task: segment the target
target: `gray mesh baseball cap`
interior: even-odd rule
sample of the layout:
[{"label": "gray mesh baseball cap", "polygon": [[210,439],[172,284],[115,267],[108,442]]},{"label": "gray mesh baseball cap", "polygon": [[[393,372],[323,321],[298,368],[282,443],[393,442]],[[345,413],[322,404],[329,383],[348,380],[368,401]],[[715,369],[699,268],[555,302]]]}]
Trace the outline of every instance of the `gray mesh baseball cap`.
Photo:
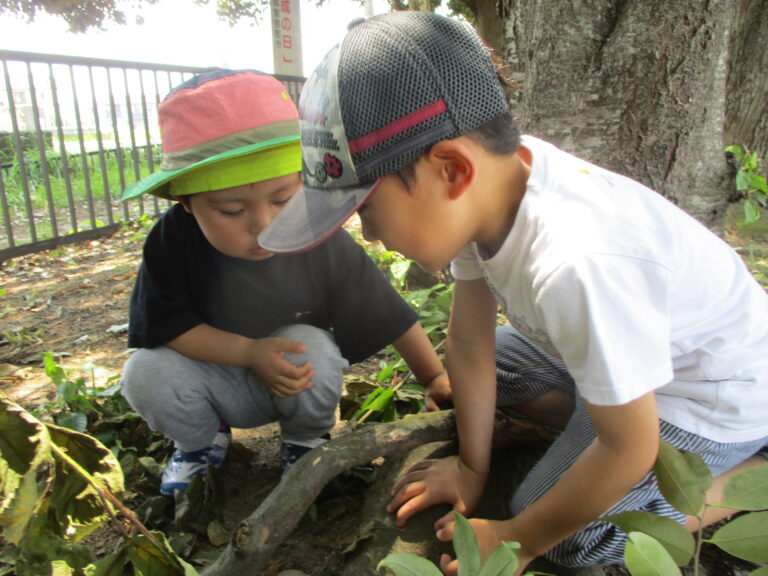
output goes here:
[{"label": "gray mesh baseball cap", "polygon": [[302,176],[304,185],[259,237],[261,247],[276,253],[293,253],[312,248],[326,239],[346,221],[372,192],[378,179],[406,167],[424,155],[436,142],[461,136],[509,110],[506,99],[488,51],[474,30],[467,24],[435,14],[416,12],[396,12],[365,20],[351,28],[341,43],[329,51],[303,88],[299,103],[303,164]]}]

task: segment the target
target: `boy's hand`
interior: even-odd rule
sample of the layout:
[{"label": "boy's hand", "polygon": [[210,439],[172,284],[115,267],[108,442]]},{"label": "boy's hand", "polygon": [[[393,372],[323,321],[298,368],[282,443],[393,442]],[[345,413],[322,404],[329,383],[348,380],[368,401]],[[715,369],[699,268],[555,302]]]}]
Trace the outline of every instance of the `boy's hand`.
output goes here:
[{"label": "boy's hand", "polygon": [[452,506],[453,510],[466,516],[474,509],[482,493],[486,478],[465,465],[457,455],[437,460],[424,460],[414,465],[392,490],[392,499],[386,510],[395,513],[398,526],[403,526],[412,515],[421,510],[440,503],[446,503]]},{"label": "boy's hand", "polygon": [[425,406],[427,411],[439,411],[441,407],[452,402],[452,392],[450,382],[447,373],[443,371],[429,382],[425,388]]},{"label": "boy's hand", "polygon": [[[468,519],[476,537],[479,545],[482,563],[484,563],[490,554],[502,542],[502,522],[480,519]],[[436,526],[437,531],[436,536],[440,541],[447,542],[452,541],[455,524],[453,515],[449,514],[437,521]],[[444,553],[440,560],[440,566],[444,574],[448,576],[456,576],[458,572],[459,561]],[[526,557],[521,549],[519,558],[520,562],[516,575],[521,575],[531,559]]]},{"label": "boy's hand", "polygon": [[306,351],[306,345],[297,341],[274,337],[270,338],[254,339],[249,350],[249,365],[275,396],[283,398],[295,395],[312,386],[312,378],[315,374],[309,362],[296,367],[284,358],[285,353],[300,354]]}]

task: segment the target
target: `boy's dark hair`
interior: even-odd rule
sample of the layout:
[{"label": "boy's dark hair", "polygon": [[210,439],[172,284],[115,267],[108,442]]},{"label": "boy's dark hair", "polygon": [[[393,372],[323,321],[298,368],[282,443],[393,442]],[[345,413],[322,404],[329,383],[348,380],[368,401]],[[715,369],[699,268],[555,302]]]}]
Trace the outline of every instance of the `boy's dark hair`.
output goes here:
[{"label": "boy's dark hair", "polygon": [[[465,135],[475,141],[487,151],[496,155],[505,155],[513,153],[519,148],[521,141],[519,129],[515,120],[509,112],[498,116],[487,122],[476,129]],[[416,174],[415,165],[418,160],[399,170],[396,174],[407,187],[415,181]]]}]

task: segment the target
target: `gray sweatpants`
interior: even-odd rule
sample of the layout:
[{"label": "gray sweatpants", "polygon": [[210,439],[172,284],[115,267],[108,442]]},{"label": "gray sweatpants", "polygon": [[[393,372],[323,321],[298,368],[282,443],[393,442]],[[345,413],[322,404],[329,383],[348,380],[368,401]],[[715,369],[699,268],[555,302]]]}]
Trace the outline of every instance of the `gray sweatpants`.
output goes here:
[{"label": "gray sweatpants", "polygon": [[251,369],[196,361],[163,346],[155,348],[135,350],[125,365],[122,378],[123,394],[135,411],[145,419],[151,428],[173,440],[177,448],[186,451],[195,451],[210,446],[222,421],[235,428],[252,428],[274,422],[280,422],[283,441],[312,446],[333,427],[342,385],[342,373],[349,363],[343,358],[333,337],[329,332],[307,325],[293,325],[276,330],[272,336],[304,342],[308,350],[300,355],[286,354],[285,359],[297,366],[310,361],[316,374],[313,378],[313,386],[297,395],[285,398],[275,398]]},{"label": "gray sweatpants", "polygon": [[[574,382],[563,363],[544,352],[533,343],[511,327],[506,326],[496,329],[497,403],[499,408],[510,407],[527,402],[551,390],[558,389],[575,396],[575,410],[564,430],[526,477],[512,496],[510,504],[512,514],[517,515],[538,499],[553,485],[592,442],[597,435],[584,405],[576,391]],[[593,522],[556,546],[545,555],[550,561],[563,566],[573,567],[622,563],[627,535],[612,524],[604,522]],[[748,459],[768,443],[768,438],[742,443],[718,443],[681,429],[662,420],[660,424],[661,436],[679,449],[696,453],[702,458],[716,477]],[[686,516],[673,508],[660,494],[654,472],[650,472],[625,497],[607,511],[605,515],[628,511],[641,510],[672,518],[684,524]]]}]

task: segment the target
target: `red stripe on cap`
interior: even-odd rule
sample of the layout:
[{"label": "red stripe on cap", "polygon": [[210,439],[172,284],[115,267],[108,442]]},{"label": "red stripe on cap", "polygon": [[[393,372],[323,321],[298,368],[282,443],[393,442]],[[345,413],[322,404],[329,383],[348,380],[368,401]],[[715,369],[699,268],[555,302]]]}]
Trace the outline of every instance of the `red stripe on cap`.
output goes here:
[{"label": "red stripe on cap", "polygon": [[351,154],[356,154],[372,147],[418,124],[434,117],[446,111],[447,107],[444,100],[440,99],[392,122],[373,132],[349,142],[349,149]]}]

